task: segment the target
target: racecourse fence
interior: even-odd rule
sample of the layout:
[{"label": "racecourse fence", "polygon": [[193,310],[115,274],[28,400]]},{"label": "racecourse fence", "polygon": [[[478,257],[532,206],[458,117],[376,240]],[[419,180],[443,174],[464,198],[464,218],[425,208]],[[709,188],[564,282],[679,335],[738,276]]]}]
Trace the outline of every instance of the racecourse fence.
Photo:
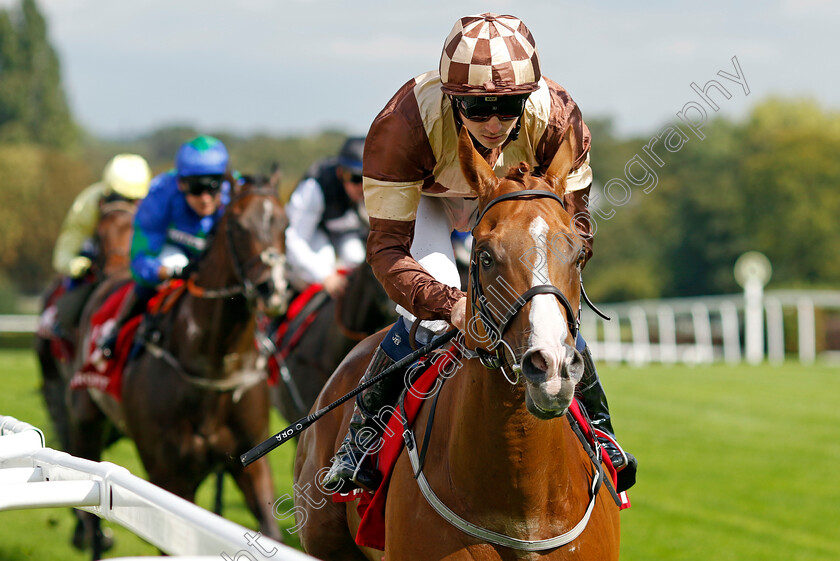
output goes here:
[{"label": "racecourse fence", "polygon": [[[608,323],[587,309],[583,310],[581,331],[597,359],[613,363],[624,362],[637,365],[653,363],[681,363],[695,364],[716,362],[739,363],[747,359],[744,294],[705,297],[639,301],[616,304],[605,304],[599,307],[612,319]],[[759,354],[757,362],[781,363],[787,358],[796,358],[803,364],[812,364],[818,359],[840,361],[840,291],[806,291],[778,290],[764,292],[759,311]]]},{"label": "racecourse fence", "polygon": [[107,520],[118,523],[168,554],[179,556],[168,558],[187,560],[263,559],[268,558],[279,561],[300,561],[314,559],[262,535],[256,539],[263,552],[253,546],[257,532],[235,524],[131,474],[124,468],[108,462],[92,462],[44,447],[44,434],[33,426],[11,417],[0,415],[0,511],[20,509],[57,507],[74,507],[91,512]]},{"label": "racecourse fence", "polygon": [[[733,364],[747,360],[744,294],[716,296],[639,301],[598,305],[613,320],[606,322],[584,307],[581,329],[597,360],[642,365],[653,363],[681,363],[695,364],[722,361]],[[811,364],[818,359],[840,361],[840,291],[778,290],[763,292],[760,314],[760,358],[777,364],[788,358],[798,359],[802,364]],[[27,334],[36,331],[38,318],[33,315],[0,315],[0,339],[5,334]]]}]

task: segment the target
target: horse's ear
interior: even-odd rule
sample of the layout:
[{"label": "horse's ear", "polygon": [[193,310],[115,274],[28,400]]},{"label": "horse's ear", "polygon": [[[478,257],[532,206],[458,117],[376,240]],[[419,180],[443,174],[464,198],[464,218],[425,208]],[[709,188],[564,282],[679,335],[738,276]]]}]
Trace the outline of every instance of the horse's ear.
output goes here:
[{"label": "horse's ear", "polygon": [[461,169],[468,183],[479,196],[480,199],[485,199],[487,195],[493,190],[499,181],[492,168],[479,154],[474,147],[467,128],[462,126],[459,136],[459,157]]},{"label": "horse's ear", "polygon": [[565,182],[575,160],[574,153],[574,147],[576,143],[576,139],[574,131],[574,127],[570,125],[548,169],[545,174],[545,178],[559,195],[563,195],[566,187]]},{"label": "horse's ear", "polygon": [[241,193],[243,186],[240,182],[238,177],[236,177],[232,171],[228,170],[225,174],[225,178],[231,186],[231,198],[238,196]]}]

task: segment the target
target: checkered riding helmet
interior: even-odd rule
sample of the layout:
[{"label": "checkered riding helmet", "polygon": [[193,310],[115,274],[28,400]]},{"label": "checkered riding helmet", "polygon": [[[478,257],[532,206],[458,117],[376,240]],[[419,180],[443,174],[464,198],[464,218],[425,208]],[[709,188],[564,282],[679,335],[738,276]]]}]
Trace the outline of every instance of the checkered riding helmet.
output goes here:
[{"label": "checkered riding helmet", "polygon": [[485,13],[480,15],[463,17],[457,21],[445,42],[439,68],[443,92],[452,95],[484,95],[491,94],[504,95],[529,93],[538,89],[538,82],[541,76],[538,55],[532,35],[523,22],[514,16]]}]

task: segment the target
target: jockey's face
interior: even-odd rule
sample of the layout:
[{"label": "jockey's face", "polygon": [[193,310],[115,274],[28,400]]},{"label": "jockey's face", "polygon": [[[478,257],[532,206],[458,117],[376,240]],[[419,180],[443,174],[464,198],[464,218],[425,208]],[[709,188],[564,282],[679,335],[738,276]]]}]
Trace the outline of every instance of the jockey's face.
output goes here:
[{"label": "jockey's face", "polygon": [[490,117],[487,121],[481,122],[471,121],[461,114],[463,124],[476,140],[485,147],[490,149],[502,146],[516,125],[518,118],[507,120],[502,120],[495,116]]},{"label": "jockey's face", "polygon": [[350,199],[354,204],[358,204],[362,202],[364,198],[363,192],[362,175],[338,168],[337,172],[347,194]]},{"label": "jockey's face", "polygon": [[194,212],[200,216],[209,216],[215,213],[219,207],[221,200],[221,189],[209,189],[203,190],[195,188],[190,188],[189,182],[184,179],[178,179],[179,188],[184,194],[187,203]]},{"label": "jockey's face", "polygon": [[455,106],[459,112],[463,124],[476,140],[485,147],[490,149],[502,146],[515,127],[524,110],[529,94],[518,95],[486,96],[456,96],[452,97]]}]

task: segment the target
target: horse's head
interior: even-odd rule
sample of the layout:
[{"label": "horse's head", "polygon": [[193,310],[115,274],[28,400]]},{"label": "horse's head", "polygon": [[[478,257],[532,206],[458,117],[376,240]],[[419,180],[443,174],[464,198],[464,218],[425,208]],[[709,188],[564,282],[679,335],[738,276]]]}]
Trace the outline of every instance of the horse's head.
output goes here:
[{"label": "horse's head", "polygon": [[259,179],[246,178],[245,184],[237,187],[218,227],[217,236],[226,236],[227,251],[235,280],[239,283],[246,298],[255,303],[259,311],[270,316],[276,316],[285,312],[289,302],[289,292],[284,273],[285,265],[285,230],[288,223],[287,217],[274,188]]},{"label": "horse's head", "polygon": [[133,229],[133,221],[138,202],[121,199],[104,201],[100,205],[100,216],[96,230],[96,242],[98,246],[98,255],[97,266],[102,275],[109,276],[120,271],[127,270],[130,263],[130,252]]},{"label": "horse's head", "polygon": [[471,346],[496,351],[493,360],[485,356],[485,364],[497,367],[505,363],[525,377],[527,409],[538,418],[550,418],[564,414],[572,401],[575,386],[583,374],[583,359],[575,347],[580,296],[580,268],[585,254],[583,243],[562,203],[567,176],[573,164],[574,133],[572,127],[543,177],[532,175],[528,165],[524,163],[510,169],[505,179],[497,178],[493,170],[475,150],[466,129],[462,129],[459,141],[459,153],[462,170],[467,180],[478,195],[480,214],[473,232],[475,238],[471,257],[469,294],[472,305],[467,327],[467,338]]}]

